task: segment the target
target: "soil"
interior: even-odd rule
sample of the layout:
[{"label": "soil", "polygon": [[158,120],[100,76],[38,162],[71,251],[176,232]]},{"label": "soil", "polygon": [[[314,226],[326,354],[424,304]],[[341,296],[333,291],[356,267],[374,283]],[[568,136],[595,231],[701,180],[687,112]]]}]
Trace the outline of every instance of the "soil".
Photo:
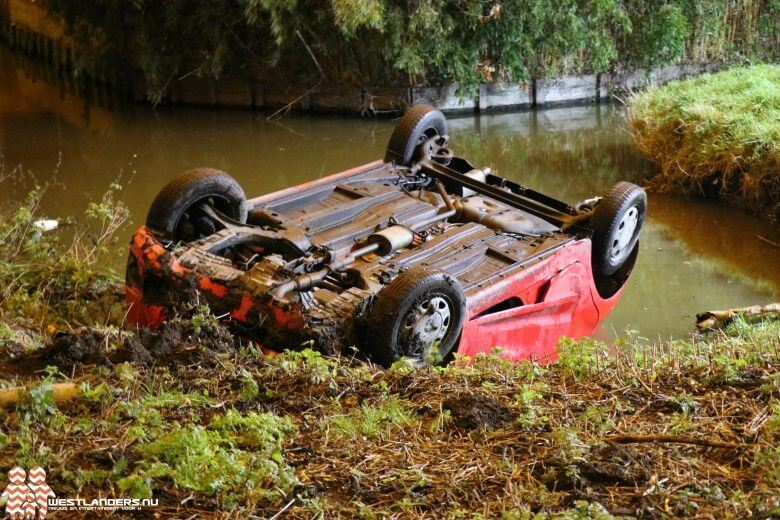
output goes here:
[{"label": "soil", "polygon": [[649,470],[650,466],[647,455],[640,452],[633,447],[615,444],[607,444],[607,445],[591,450],[589,456],[589,460],[583,461],[578,465],[580,476],[590,484],[613,485],[618,484],[635,486],[646,482],[650,477]]},{"label": "soil", "polygon": [[224,351],[234,348],[234,337],[225,327],[219,326],[201,329],[197,334],[190,320],[173,320],[163,323],[157,330],[141,329],[134,331],[89,327],[82,327],[73,332],[58,332],[44,348],[38,351],[22,353],[1,367],[0,371],[18,374],[32,373],[52,364],[65,373],[72,373],[75,368],[93,365],[111,366],[126,362],[144,365],[160,362],[174,364],[189,361],[197,353],[192,346],[198,346],[197,350],[216,351]]},{"label": "soil", "polygon": [[168,309],[172,315],[186,316],[191,314],[199,300],[198,279],[197,275],[191,272],[182,277],[170,272],[170,267],[164,263],[163,271],[160,276],[153,276],[147,273],[143,287],[144,300],[148,304],[160,305]]},{"label": "soil", "polygon": [[[106,394],[60,404],[59,411],[73,424],[95,426],[82,432],[54,421],[39,430],[38,443],[53,450],[47,468],[52,487],[63,495],[89,493],[125,497],[116,485],[117,475],[100,482],[82,482],[75,476],[98,469],[112,475],[116,461],[127,460],[126,476],[150,463],[137,448],[145,442],[127,434],[143,431],[150,436],[210,424],[213,417],[234,409],[243,414],[270,413],[293,420],[297,432],[289,435],[280,454],[300,480],[286,491],[297,499],[284,515],[289,518],[312,518],[322,506],[329,517],[454,517],[477,511],[491,519],[513,510],[543,515],[578,509],[585,503],[599,504],[612,514],[646,518],[691,516],[714,518],[769,518],[777,507],[774,455],[779,437],[770,417],[779,392],[773,382],[779,370],[775,338],[762,358],[744,356],[748,365],[728,373],[707,358],[691,363],[679,357],[650,369],[615,363],[612,357],[599,360],[604,369],[576,378],[564,364],[536,367],[532,381],[520,366],[485,360],[469,365],[455,363],[445,370],[380,370],[353,357],[321,357],[317,354],[256,355],[253,348],[235,349],[237,340],[224,325],[195,326],[190,319],[174,319],[153,331],[87,327],[56,335],[43,350],[0,365],[0,371],[13,372],[17,385],[31,386],[40,369],[55,363],[74,383],[105,384]],[[224,494],[200,495],[165,478],[153,478],[154,495],[162,505],[149,514],[165,517],[274,516],[292,499],[251,501],[240,485],[241,506],[224,502]],[[660,433],[677,424],[695,424],[683,437],[745,443],[735,449],[665,441],[619,444],[614,435]],[[11,440],[3,461],[8,468],[23,455],[18,427],[21,409],[10,409],[0,432]],[[360,434],[366,410],[386,411],[390,400],[404,412],[402,419],[379,418],[374,435]],[[542,396],[531,405],[537,419],[528,424],[514,419],[529,407],[518,403],[517,394],[531,384]],[[152,413],[138,416],[128,412],[137,404],[161,395],[178,400],[170,405],[157,404]],[[730,352],[744,344],[744,339],[720,339],[702,350]],[[119,371],[102,369],[123,361],[133,364],[134,381],[128,384]],[[206,405],[191,397],[198,394],[209,397]],[[592,406],[600,415],[585,414]],[[593,417],[609,418],[608,425]]]},{"label": "soil", "polygon": [[509,409],[495,400],[490,396],[484,393],[473,394],[465,393],[446,399],[443,403],[444,409],[449,410],[452,418],[452,425],[460,431],[483,430],[491,430],[505,426],[512,416]]}]

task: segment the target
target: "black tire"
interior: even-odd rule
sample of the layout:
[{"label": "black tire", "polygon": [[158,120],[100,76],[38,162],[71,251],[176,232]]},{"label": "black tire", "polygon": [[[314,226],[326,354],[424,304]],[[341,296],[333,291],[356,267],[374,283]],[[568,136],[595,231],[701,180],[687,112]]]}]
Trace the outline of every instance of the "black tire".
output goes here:
[{"label": "black tire", "polygon": [[642,188],[629,182],[621,181],[614,185],[596,206],[591,222],[591,226],[594,232],[592,240],[592,269],[596,277],[608,277],[615,273],[630,257],[637,244],[647,209],[647,195]]},{"label": "black tire", "polygon": [[244,191],[232,177],[223,171],[209,168],[197,168],[180,174],[163,187],[150,206],[146,221],[147,227],[162,235],[166,239],[174,241],[193,240],[214,232],[220,227],[202,214],[198,214],[197,205],[207,201],[225,215],[238,222],[245,223],[247,218],[247,205]]},{"label": "black tire", "polygon": [[447,134],[446,118],[440,111],[429,105],[415,105],[405,113],[396,126],[389,142],[384,160],[386,162],[394,162],[399,165],[410,166],[413,162],[416,148],[428,139],[437,135],[442,136]]},{"label": "black tire", "polygon": [[[387,368],[402,357],[408,357],[415,365],[420,366],[443,362],[458,343],[466,312],[466,300],[461,286],[454,278],[440,271],[416,267],[400,274],[379,292],[368,315],[365,349],[373,361]],[[434,335],[439,330],[444,336],[426,343],[408,325],[410,319],[422,326],[421,320],[438,328],[429,334]],[[446,303],[448,313],[446,319],[434,305],[438,306]],[[421,316],[414,314],[425,307],[428,311]]]}]

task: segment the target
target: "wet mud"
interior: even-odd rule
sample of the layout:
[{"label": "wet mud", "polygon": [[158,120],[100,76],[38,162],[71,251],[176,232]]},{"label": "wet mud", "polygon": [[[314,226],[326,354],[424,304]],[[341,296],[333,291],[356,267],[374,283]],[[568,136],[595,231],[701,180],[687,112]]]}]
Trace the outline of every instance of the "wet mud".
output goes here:
[{"label": "wet mud", "polygon": [[176,320],[165,322],[156,330],[142,329],[131,331],[106,328],[83,327],[71,332],[59,332],[40,350],[21,354],[1,367],[3,371],[18,374],[32,373],[49,366],[55,366],[64,373],[71,373],[78,368],[93,365],[111,366],[126,362],[138,364],[153,364],[157,363],[176,364],[193,361],[202,356],[202,352],[217,351],[227,351],[234,348],[235,340],[229,330],[221,325],[207,328],[196,328],[190,320]]},{"label": "wet mud", "polygon": [[446,399],[443,403],[443,407],[451,413],[452,425],[455,429],[462,431],[483,430],[492,430],[506,425],[511,418],[511,412],[507,407],[499,403],[489,395],[483,393],[469,394],[464,393]]}]

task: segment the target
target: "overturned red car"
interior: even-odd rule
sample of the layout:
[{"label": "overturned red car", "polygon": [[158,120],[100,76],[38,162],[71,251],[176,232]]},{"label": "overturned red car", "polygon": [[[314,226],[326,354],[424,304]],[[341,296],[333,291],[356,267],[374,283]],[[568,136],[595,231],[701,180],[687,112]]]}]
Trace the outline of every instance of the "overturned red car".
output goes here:
[{"label": "overturned red car", "polygon": [[250,200],[236,181],[222,171],[204,168],[184,172],[164,186],[151,205],[146,224],[133,235],[125,282],[132,323],[153,328],[172,316],[184,294],[207,303],[215,314],[267,349],[278,350],[311,347],[330,353],[359,351],[385,367],[404,357],[418,365],[447,362],[455,352],[469,356],[499,348],[510,359],[556,360],[556,346],[561,336],[578,337],[591,333],[617,302],[637,257],[639,237],[648,204],[644,189],[621,181],[604,196],[569,205],[472,164],[450,151],[444,114],[426,105],[413,106],[397,123],[383,160]]}]

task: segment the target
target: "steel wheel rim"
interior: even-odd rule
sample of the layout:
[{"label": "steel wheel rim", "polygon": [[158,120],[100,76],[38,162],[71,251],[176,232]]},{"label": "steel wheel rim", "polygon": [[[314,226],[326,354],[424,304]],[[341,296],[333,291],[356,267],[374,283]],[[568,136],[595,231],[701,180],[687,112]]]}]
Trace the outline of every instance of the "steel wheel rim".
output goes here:
[{"label": "steel wheel rim", "polygon": [[637,206],[632,206],[622,217],[611,240],[609,253],[611,262],[618,263],[624,259],[630,252],[629,246],[632,242],[639,224],[639,210]]},{"label": "steel wheel rim", "polygon": [[440,295],[430,295],[429,297],[412,307],[403,318],[399,334],[402,344],[409,344],[413,346],[408,357],[424,362],[432,353],[434,346],[440,344],[451,330],[453,318],[453,310],[451,302],[446,298]]}]

